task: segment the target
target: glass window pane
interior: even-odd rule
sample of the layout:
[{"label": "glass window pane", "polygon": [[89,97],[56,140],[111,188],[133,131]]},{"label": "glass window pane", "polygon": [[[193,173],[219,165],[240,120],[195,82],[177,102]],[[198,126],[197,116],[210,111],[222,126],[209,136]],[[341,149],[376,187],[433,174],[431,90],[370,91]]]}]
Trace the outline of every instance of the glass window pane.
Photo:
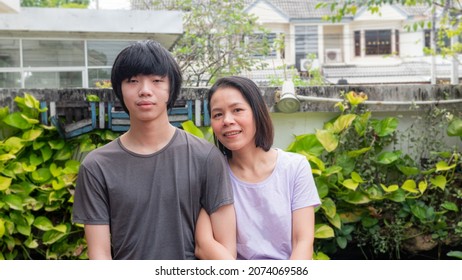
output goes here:
[{"label": "glass window pane", "polygon": [[431,49],[431,30],[424,30],[424,47]]},{"label": "glass window pane", "polygon": [[23,45],[24,67],[55,67],[62,66],[60,67],[73,66],[84,66],[84,41],[69,41],[47,40],[23,40]]},{"label": "glass window pane", "polygon": [[366,31],[365,34],[366,53],[366,55],[374,55],[378,54],[377,45],[377,35],[378,37],[377,31]]},{"label": "glass window pane", "polygon": [[365,32],[366,55],[376,55],[391,54],[391,30],[371,30]]},{"label": "glass window pane", "polygon": [[361,56],[361,36],[360,31],[355,31],[354,33],[355,55],[356,56]]},{"label": "glass window pane", "polygon": [[124,48],[132,43],[132,41],[87,41],[88,57],[88,66],[112,66],[115,59],[119,52]]},{"label": "glass window pane", "polygon": [[5,72],[1,73],[0,71],[0,88],[21,88],[21,74],[18,72]]},{"label": "glass window pane", "polygon": [[391,54],[391,30],[379,30],[378,33],[378,53],[381,54]]},{"label": "glass window pane", "polygon": [[20,55],[19,40],[7,39],[0,39],[0,68],[3,67],[20,67]]},{"label": "glass window pane", "polygon": [[[248,45],[247,47],[253,50],[253,52],[252,56],[257,58],[275,58],[277,55],[277,53],[273,46],[275,41],[277,37],[277,33],[269,33],[267,34],[257,33],[250,36],[249,35],[248,41]],[[254,49],[255,45],[260,45],[260,43],[263,47],[264,48]]]},{"label": "glass window pane", "polygon": [[98,87],[97,84],[98,82],[102,82],[109,81],[110,83],[111,77],[111,69],[107,68],[108,69],[89,69],[88,72],[89,77],[88,78],[89,83],[89,87]]},{"label": "glass window pane", "polygon": [[25,87],[28,88],[74,88],[83,86],[82,79],[82,71],[76,72],[26,72],[25,79]]}]

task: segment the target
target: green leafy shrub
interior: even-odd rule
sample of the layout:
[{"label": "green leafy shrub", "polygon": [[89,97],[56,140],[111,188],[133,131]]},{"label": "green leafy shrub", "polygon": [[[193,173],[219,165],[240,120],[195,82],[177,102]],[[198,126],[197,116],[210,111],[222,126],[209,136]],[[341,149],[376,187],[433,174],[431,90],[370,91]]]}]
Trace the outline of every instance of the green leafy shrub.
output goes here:
[{"label": "green leafy shrub", "polygon": [[[462,197],[462,161],[458,149],[450,150],[434,142],[425,142],[431,149],[416,159],[410,155],[394,148],[398,136],[398,118],[373,119],[371,113],[361,107],[361,103],[367,96],[350,92],[345,97],[345,102],[337,104],[340,110],[340,115],[327,122],[316,133],[297,136],[287,150],[305,155],[310,162],[322,202],[316,213],[315,244],[315,259],[325,259],[348,246],[354,245],[373,254],[387,254],[392,258],[399,259],[401,250],[424,250],[443,245],[460,245],[462,237],[462,219],[460,212]],[[71,224],[71,215],[73,192],[80,162],[85,153],[116,138],[118,134],[105,130],[97,130],[69,140],[61,139],[55,128],[41,124],[38,119],[41,110],[38,101],[29,94],[15,98],[19,111],[11,113],[7,107],[0,109],[0,259],[87,259],[87,252],[82,226]],[[428,114],[432,119],[432,125],[444,126],[448,135],[462,138],[461,119],[444,111]],[[183,123],[183,129],[212,142],[211,128],[198,128],[190,121]],[[421,142],[431,138],[438,140],[440,136],[431,131],[428,137],[420,137]],[[461,259],[461,251],[452,251],[447,256]],[[410,129],[409,134],[417,132]]]},{"label": "green leafy shrub", "polygon": [[460,172],[456,172],[457,166],[461,167],[460,151],[431,151],[432,160],[422,165],[405,152],[393,148],[397,136],[398,118],[388,117],[380,120],[372,118],[371,112],[363,109],[360,105],[368,96],[350,91],[345,97],[345,102],[336,104],[340,109],[340,115],[325,123],[323,129],[318,129],[315,133],[296,136],[295,140],[287,150],[305,155],[312,165],[316,183],[322,200],[322,205],[316,214],[316,250],[323,258],[347,247],[348,243],[353,243],[363,249],[372,247],[372,255],[388,254],[392,258],[399,258],[403,249],[412,252],[428,250],[442,244],[460,244],[462,237],[457,226],[462,219],[459,213],[462,199],[460,195]]},{"label": "green leafy shrub", "polygon": [[0,109],[0,259],[76,259],[87,258],[85,241],[82,226],[71,224],[71,213],[75,181],[80,165],[80,161],[85,153],[112,139],[117,135],[109,131],[96,131],[71,140],[62,139],[54,127],[44,125],[39,122],[39,116],[42,111],[37,100],[28,93],[22,97],[16,97],[15,101],[19,109],[15,112],[9,112],[8,106]]}]

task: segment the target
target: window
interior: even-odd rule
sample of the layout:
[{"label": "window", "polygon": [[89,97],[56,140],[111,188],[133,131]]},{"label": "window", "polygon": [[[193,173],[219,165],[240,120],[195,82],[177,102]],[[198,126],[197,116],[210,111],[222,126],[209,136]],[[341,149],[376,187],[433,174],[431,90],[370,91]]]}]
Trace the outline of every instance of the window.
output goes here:
[{"label": "window", "polygon": [[17,72],[0,72],[0,88],[21,88],[21,73]]},{"label": "window", "polygon": [[23,49],[24,63],[23,67],[56,67],[79,66],[85,66],[84,45],[84,41],[77,41],[71,40],[67,41],[55,40],[23,40]]},{"label": "window", "polygon": [[361,35],[360,31],[355,31],[354,34],[354,44],[355,44],[354,48],[355,52],[355,56],[361,56]]},{"label": "window", "polygon": [[[248,43],[250,45],[257,43],[262,45],[263,47],[264,48],[260,49],[253,54],[254,57],[265,58],[277,58],[277,51],[274,46],[275,39],[277,38],[277,34],[275,33],[266,33],[268,34],[258,33],[260,34],[255,34],[249,38]],[[252,47],[249,48],[252,49]]]},{"label": "window", "polygon": [[395,30],[395,54],[398,55],[399,55],[400,49],[399,31],[400,30]]},{"label": "window", "polygon": [[82,87],[82,72],[66,72],[25,72],[25,87],[28,88],[75,88]]},{"label": "window", "polygon": [[112,40],[83,40],[33,39],[0,38],[0,88],[62,88],[95,87],[97,82],[109,80],[114,60],[121,50],[134,41]]},{"label": "window", "polygon": [[431,49],[431,30],[424,30],[424,47],[429,48],[427,49]]},{"label": "window", "polygon": [[392,53],[391,30],[366,30],[365,33],[366,55],[384,55]]},{"label": "window", "polygon": [[11,39],[0,39],[0,68],[19,67],[20,67],[20,55],[19,40]]},{"label": "window", "polygon": [[108,68],[104,69],[89,69],[88,71],[88,75],[89,87],[96,87],[96,85],[98,82],[105,81],[110,81],[111,79],[111,68]]},{"label": "window", "polygon": [[316,57],[318,57],[318,42],[319,38],[318,33],[318,27],[315,25],[296,25],[295,28],[295,36],[296,68],[301,69],[300,63],[302,59],[306,59],[308,55],[312,54]]},{"label": "window", "polygon": [[[424,31],[424,46],[429,49],[432,49],[432,41],[431,30],[427,29],[425,30]],[[451,42],[450,38],[448,38],[446,34],[442,34],[438,30],[435,32],[440,33],[440,34],[436,35],[441,38],[443,46],[448,48],[451,47]],[[441,47],[437,45],[437,51],[438,53],[441,49]]]},{"label": "window", "polygon": [[113,63],[116,57],[121,50],[126,47],[132,43],[131,41],[87,41],[88,57],[88,66],[112,66]]},{"label": "window", "polygon": [[120,51],[129,45],[133,43],[133,41],[99,41],[93,40],[87,42],[88,73],[88,87],[95,87],[98,82],[110,80],[111,76],[111,72],[112,66],[116,58]]}]

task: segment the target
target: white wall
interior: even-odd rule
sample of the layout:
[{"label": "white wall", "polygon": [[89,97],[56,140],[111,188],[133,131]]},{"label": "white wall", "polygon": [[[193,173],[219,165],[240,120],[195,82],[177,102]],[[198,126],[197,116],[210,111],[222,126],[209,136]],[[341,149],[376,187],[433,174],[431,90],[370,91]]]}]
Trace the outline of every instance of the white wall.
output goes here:
[{"label": "white wall", "polygon": [[[316,129],[322,129],[324,123],[329,120],[338,115],[338,113],[332,112],[301,112],[292,114],[276,113],[271,113],[272,118],[275,131],[274,147],[285,149],[294,141],[296,135],[315,133]],[[425,137],[435,137],[439,135],[436,127],[431,130],[427,127],[417,126],[414,131],[411,125],[417,122],[417,118],[423,114],[427,114],[426,110],[419,112],[374,112],[371,117],[377,119],[382,119],[386,117],[397,117],[399,120],[399,125],[397,130],[401,133],[419,131],[423,134],[419,135],[412,135],[421,141]],[[395,149],[407,151],[406,153],[415,156],[415,153],[421,153],[425,151],[426,147],[418,146],[408,152],[409,145],[413,142],[403,141],[399,141]],[[457,137],[450,137],[445,134],[445,129],[442,134],[444,141],[450,147],[457,146],[459,151],[462,150],[462,141]]]}]

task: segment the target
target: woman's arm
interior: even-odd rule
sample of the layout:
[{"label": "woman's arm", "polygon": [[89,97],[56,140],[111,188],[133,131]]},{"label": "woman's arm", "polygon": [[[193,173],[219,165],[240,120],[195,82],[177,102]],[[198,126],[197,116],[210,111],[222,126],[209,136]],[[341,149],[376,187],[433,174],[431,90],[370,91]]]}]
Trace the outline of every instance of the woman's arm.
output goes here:
[{"label": "woman's arm", "polygon": [[312,259],[313,252],[314,234],[315,218],[314,211],[314,207],[310,206],[295,210],[292,214],[292,253],[290,259],[296,260],[297,259],[301,260],[302,259],[308,260]]},{"label": "woman's arm", "polygon": [[[195,253],[199,259],[236,259],[236,233],[234,207],[231,205],[227,205],[219,208],[210,218],[205,210],[201,209],[196,226],[195,238],[196,242]],[[214,221],[214,227],[212,224],[212,218]]]},{"label": "woman's arm", "polygon": [[87,242],[89,259],[94,260],[112,260],[111,251],[111,243],[109,225],[85,225],[84,230],[85,228],[85,237]]}]

